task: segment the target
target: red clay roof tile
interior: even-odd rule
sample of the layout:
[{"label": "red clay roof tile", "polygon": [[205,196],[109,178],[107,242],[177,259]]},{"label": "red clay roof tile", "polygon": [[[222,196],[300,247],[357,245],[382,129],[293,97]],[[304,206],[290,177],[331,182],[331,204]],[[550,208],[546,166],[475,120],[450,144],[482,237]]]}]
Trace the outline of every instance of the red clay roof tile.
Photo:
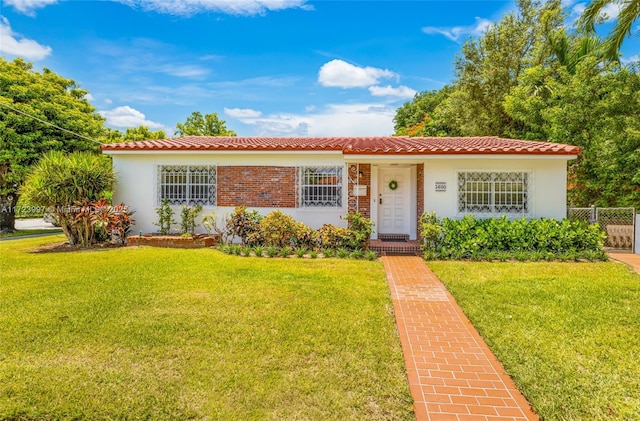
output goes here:
[{"label": "red clay roof tile", "polygon": [[102,145],[101,149],[106,152],[113,151],[340,151],[344,154],[367,155],[371,154],[406,155],[462,154],[516,154],[539,155],[576,155],[580,153],[580,147],[557,143],[511,139],[496,137],[329,137],[226,137],[188,136],[180,138],[119,143]]}]

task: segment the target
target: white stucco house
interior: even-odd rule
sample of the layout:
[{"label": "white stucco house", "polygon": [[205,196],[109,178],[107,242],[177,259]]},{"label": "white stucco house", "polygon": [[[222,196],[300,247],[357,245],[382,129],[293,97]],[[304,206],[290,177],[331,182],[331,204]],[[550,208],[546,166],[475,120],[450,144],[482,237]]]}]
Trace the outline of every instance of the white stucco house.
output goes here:
[{"label": "white stucco house", "polygon": [[489,137],[429,138],[389,137],[275,138],[245,137],[189,137],[102,145],[102,151],[112,157],[117,182],[114,192],[114,202],[124,202],[136,211],[134,232],[155,232],[156,209],[163,199],[168,199],[179,213],[179,205],[199,204],[204,207],[203,216],[213,210],[220,217],[240,204],[265,214],[277,208],[315,229],[327,223],[345,227],[342,216],[351,211],[358,211],[375,221],[374,239],[379,234],[401,234],[416,239],[418,218],[423,211],[435,211],[439,217],[459,218],[468,214],[484,217],[564,218],[566,213],[567,161],[577,157],[581,149],[570,145]]}]

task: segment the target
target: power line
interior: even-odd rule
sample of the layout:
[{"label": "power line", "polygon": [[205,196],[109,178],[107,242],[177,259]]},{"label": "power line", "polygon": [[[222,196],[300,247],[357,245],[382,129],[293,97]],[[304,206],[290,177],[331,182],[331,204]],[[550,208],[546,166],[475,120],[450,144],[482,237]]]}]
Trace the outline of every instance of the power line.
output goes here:
[{"label": "power line", "polygon": [[99,144],[104,145],[105,143],[99,141],[63,128],[44,120],[32,115],[26,113],[20,110],[6,104],[0,102],[0,106],[8,108],[18,113],[38,121],[42,123],[55,128],[71,134],[78,137],[94,142]]}]

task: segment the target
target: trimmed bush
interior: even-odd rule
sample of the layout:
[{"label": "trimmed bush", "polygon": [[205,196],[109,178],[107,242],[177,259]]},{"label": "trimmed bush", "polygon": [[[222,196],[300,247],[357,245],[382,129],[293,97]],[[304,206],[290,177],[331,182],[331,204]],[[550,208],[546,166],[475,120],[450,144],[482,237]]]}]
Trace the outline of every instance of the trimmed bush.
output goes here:
[{"label": "trimmed bush", "polygon": [[259,229],[261,236],[264,245],[269,246],[282,247],[291,245],[296,237],[297,231],[298,230],[297,223],[291,216],[285,214],[278,210],[277,210],[270,213],[259,221]]},{"label": "trimmed bush", "polygon": [[549,259],[551,255],[564,260],[573,260],[574,256],[588,256],[588,260],[603,257],[602,248],[604,244],[605,234],[598,225],[589,224],[583,221],[557,220],[544,218],[529,220],[525,219],[509,220],[505,217],[489,219],[478,219],[473,216],[466,216],[459,220],[445,218],[440,220],[433,214],[424,213],[420,220],[420,230],[424,251],[430,259],[437,257],[445,259],[500,260],[516,259],[520,261]]}]

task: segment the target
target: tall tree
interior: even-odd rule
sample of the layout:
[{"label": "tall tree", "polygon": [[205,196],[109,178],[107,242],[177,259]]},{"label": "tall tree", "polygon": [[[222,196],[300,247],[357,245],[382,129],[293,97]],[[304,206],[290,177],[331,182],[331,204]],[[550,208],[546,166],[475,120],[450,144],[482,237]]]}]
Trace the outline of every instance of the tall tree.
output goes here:
[{"label": "tall tree", "polygon": [[104,134],[100,139],[106,143],[128,142],[145,140],[166,139],[166,133],[162,130],[153,131],[149,130],[148,126],[142,126],[142,125],[136,128],[127,128],[125,133],[115,129],[105,127]]},{"label": "tall tree", "polygon": [[165,139],[167,134],[162,130],[152,131],[146,126],[140,126],[136,128],[128,128],[125,133],[123,139],[126,142],[131,141],[150,140],[161,139]]},{"label": "tall tree", "polygon": [[555,67],[537,66],[528,70],[522,77],[518,86],[505,98],[505,108],[512,117],[530,128],[529,137],[556,142],[575,144],[583,149],[577,161],[570,166],[569,201],[573,206],[634,206],[640,209],[640,104],[640,75],[634,70],[612,65],[605,67],[598,66],[599,60],[595,55],[576,64],[573,75],[565,66]]},{"label": "tall tree", "polygon": [[[88,92],[80,88],[75,81],[60,76],[46,68],[41,72],[34,71],[31,64],[19,58],[11,62],[0,58],[0,231],[13,231],[15,222],[15,206],[18,200],[18,190],[31,166],[47,151],[98,151],[98,143],[88,140],[99,138],[103,133],[103,119],[85,98]],[[89,139],[79,137],[69,132],[81,134]],[[59,128],[45,124],[41,121],[53,124]]]},{"label": "tall tree", "polygon": [[488,135],[519,136],[523,128],[506,113],[502,104],[504,96],[517,84],[518,78],[526,68],[540,63],[549,57],[548,44],[539,42],[548,33],[558,28],[562,23],[562,14],[559,1],[551,1],[543,5],[529,0],[518,0],[518,12],[508,14],[499,22],[490,26],[480,39],[467,41],[454,62],[456,90],[439,106],[439,113],[449,126],[458,128],[465,135]]},{"label": "tall tree", "polygon": [[184,123],[178,123],[176,127],[176,134],[180,136],[236,136],[235,132],[226,128],[226,121],[219,118],[217,113],[207,114],[203,116],[200,112],[196,111],[188,117]]},{"label": "tall tree", "polygon": [[617,17],[617,21],[614,27],[608,35],[606,42],[606,57],[613,61],[618,61],[620,49],[625,39],[631,35],[634,22],[640,18],[640,0],[593,0],[587,7],[580,19],[580,24],[591,33],[595,33],[595,25],[601,21],[604,10],[608,6],[620,6],[621,9]]},{"label": "tall tree", "polygon": [[458,133],[454,128],[446,126],[440,117],[437,110],[438,106],[447,99],[454,90],[452,86],[448,85],[439,90],[426,91],[416,94],[412,101],[407,102],[397,109],[394,119],[396,136],[446,136],[457,135]]}]

